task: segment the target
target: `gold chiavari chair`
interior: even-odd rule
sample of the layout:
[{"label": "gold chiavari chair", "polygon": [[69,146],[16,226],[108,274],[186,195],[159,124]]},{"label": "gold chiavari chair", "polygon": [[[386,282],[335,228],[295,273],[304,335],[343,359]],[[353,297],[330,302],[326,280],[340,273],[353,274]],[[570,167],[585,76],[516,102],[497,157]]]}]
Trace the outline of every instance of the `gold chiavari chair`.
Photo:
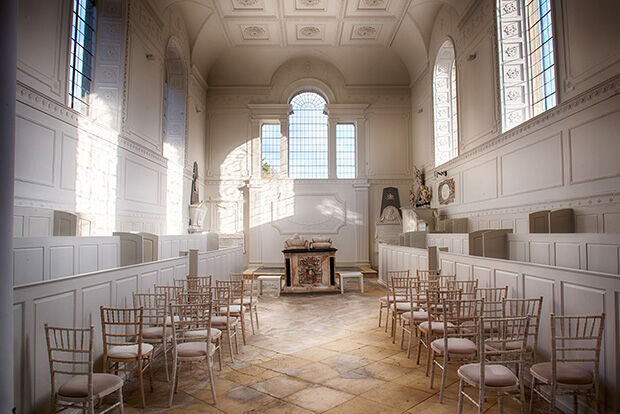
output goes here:
[{"label": "gold chiavari chair", "polygon": [[[143,308],[106,308],[100,306],[103,346],[103,369],[105,374],[110,369],[114,369],[116,375],[120,371],[131,372],[137,370],[142,406],[146,407],[143,382],[143,371],[149,367],[149,380],[151,391],[153,391],[152,377],[153,373],[152,365],[153,345],[143,342],[142,332],[143,328]],[[136,369],[127,366],[137,364]],[[113,368],[108,365],[113,363]]]},{"label": "gold chiavari chair", "polygon": [[[81,408],[84,413],[94,413],[95,403],[115,392],[119,401],[99,413],[104,413],[112,410],[117,407],[123,414],[123,398],[122,391],[123,381],[119,376],[105,373],[93,373],[94,355],[93,347],[94,337],[94,327],[82,328],[52,327],[45,323],[45,330],[49,361],[51,380],[51,408],[50,412],[55,413],[73,408]],[[72,377],[57,387],[57,381],[64,376]]]},{"label": "gold chiavari chair", "polygon": [[189,276],[188,274],[187,279],[187,290],[191,292],[192,291],[197,291],[204,287],[212,287],[212,275],[202,276]]},{"label": "gold chiavari chair", "polygon": [[[230,273],[230,280],[244,280],[244,291],[243,306],[245,307],[245,311],[249,313],[252,331],[252,334],[255,334],[253,316],[256,320],[256,329],[259,329],[258,312],[258,285],[253,274],[234,273]],[[240,304],[239,299],[235,299],[232,304]]]},{"label": "gold chiavari chair", "polygon": [[[426,310],[428,313],[428,319],[418,325],[418,340],[417,363],[420,364],[421,348],[425,347],[427,351],[426,371],[426,375],[429,375],[431,360],[431,353],[430,344],[436,338],[444,335],[444,325],[441,321],[442,313],[442,299],[455,300],[461,300],[461,291],[435,290],[428,290],[426,293]],[[452,323],[448,322],[447,326],[450,332],[455,332],[456,328]]]},{"label": "gold chiavari chair", "polygon": [[[389,319],[392,300],[391,281],[392,277],[409,277],[409,270],[399,270],[395,271],[386,271],[386,295],[379,298],[380,305],[379,314],[379,327],[380,327],[383,309],[387,310],[386,311],[385,328],[385,332],[387,332],[389,323],[388,324]],[[401,297],[396,299],[402,299]]]},{"label": "gold chiavari chair", "polygon": [[[183,303],[187,301],[187,290],[185,286],[156,285],[154,287],[154,292],[157,294],[165,294],[168,302],[179,303]],[[178,315],[167,315],[165,319],[165,324],[169,326],[174,320],[178,319]],[[167,312],[170,310],[167,308]]]},{"label": "gold chiavari chair", "polygon": [[[478,350],[479,362],[462,365],[457,371],[459,378],[459,391],[457,411],[461,414],[463,406],[463,398],[467,399],[478,408],[478,412],[482,413],[484,403],[490,393],[496,394],[499,412],[503,413],[503,397],[518,390],[521,407],[521,412],[525,414],[525,401],[523,375],[523,369],[529,322],[530,317],[494,317],[487,320],[484,316],[479,318],[478,337]],[[492,340],[498,344],[498,349],[490,349],[486,346],[485,333],[492,332]],[[477,400],[467,394],[464,390],[465,385],[476,388],[478,392]],[[522,345],[516,348],[507,345],[517,342]],[[516,375],[509,367],[516,367]],[[484,325],[488,322],[490,327]]]},{"label": "gold chiavari chair", "polygon": [[[430,345],[431,353],[431,363],[430,388],[433,388],[435,366],[439,367],[442,371],[439,401],[442,404],[447,375],[448,365],[452,360],[460,364],[467,361],[474,362],[477,355],[478,343],[478,334],[477,329],[464,329],[462,326],[464,321],[474,321],[476,324],[482,312],[483,299],[470,299],[452,300],[443,298],[441,301],[441,308],[442,314],[441,321],[444,325],[443,330],[443,337],[433,340]],[[437,360],[438,355],[442,357],[441,361]]]},{"label": "gold chiavari chair", "polygon": [[462,290],[462,297],[465,299],[476,299],[476,290],[478,287],[478,280],[477,279],[473,280],[451,280],[447,281],[447,286],[446,284],[448,290]]},{"label": "gold chiavari chair", "polygon": [[436,278],[436,280],[438,280],[440,289],[449,289],[448,286],[449,282],[456,281],[456,275],[444,275],[440,274],[435,276],[431,276],[431,278]]},{"label": "gold chiavari chair", "polygon": [[[530,318],[528,337],[528,342],[526,345],[526,365],[531,365],[535,363],[535,356],[537,345],[541,314],[543,297],[536,298],[517,298],[505,299],[503,302],[503,317],[522,317],[526,316]],[[494,348],[498,347],[491,341],[487,341],[487,347]],[[517,343],[509,343],[508,346],[516,347],[521,345]]]},{"label": "gold chiavari chair", "polygon": [[[549,413],[554,412],[555,402],[558,395],[573,395],[573,412],[577,414],[579,405],[578,395],[584,395],[587,400],[594,400],[597,413],[603,413],[604,409],[600,400],[599,369],[601,346],[605,319],[605,313],[595,315],[557,316],[551,313],[551,362],[536,363],[529,369],[532,376],[530,407],[530,413],[536,396],[540,397],[549,404]],[[550,396],[548,397],[539,389],[543,385],[550,386]]]},{"label": "gold chiavari chair", "polygon": [[411,354],[411,348],[413,341],[413,334],[415,331],[417,337],[419,324],[428,320],[428,312],[422,308],[426,306],[426,292],[429,290],[438,290],[438,285],[437,281],[420,280],[414,277],[411,284],[410,305],[411,311],[403,313],[401,317],[404,323],[401,328],[401,348],[402,346],[402,340],[405,333],[408,333],[407,359]]},{"label": "gold chiavari chair", "polygon": [[[491,320],[488,318],[495,318],[502,317],[503,313],[504,301],[507,297],[508,293],[508,285],[503,287],[492,287],[476,288],[476,298],[480,299],[484,299],[483,318],[484,316],[487,320]],[[487,322],[486,327],[487,331],[491,329],[492,325]]]},{"label": "gold chiavari chair", "polygon": [[[218,301],[217,296],[217,287],[206,286],[202,285],[197,287],[197,290],[188,291],[188,299],[187,303],[203,303],[206,305],[212,306],[214,310],[217,309],[217,305]],[[212,317],[211,336],[211,340],[215,346],[215,351],[218,356],[219,369],[222,370],[222,361],[221,346],[223,334],[221,330],[213,327],[213,315]],[[190,337],[193,335],[204,336],[205,332],[200,331],[188,331],[185,335]],[[208,304],[207,301],[211,303],[211,305]]]},{"label": "gold chiavari chair", "polygon": [[[243,345],[246,345],[245,320],[245,308],[242,304],[244,300],[244,280],[230,281],[224,281],[218,280],[216,283],[218,287],[228,286],[230,289],[231,304],[224,308],[219,309],[219,312],[224,312],[233,317],[239,318],[241,329]],[[217,314],[221,316],[220,313]]]},{"label": "gold chiavari chair", "polygon": [[[169,400],[169,407],[172,406],[174,393],[178,391],[178,372],[182,363],[206,362],[210,381],[213,403],[216,404],[215,377],[213,371],[213,357],[216,350],[211,338],[211,326],[213,305],[210,298],[211,294],[195,294],[194,298],[199,300],[181,304],[170,303],[170,313],[180,315],[179,319],[172,324],[173,336],[173,372]],[[199,299],[197,295],[206,296]]]},{"label": "gold chiavari chair", "polygon": [[[392,343],[395,343],[396,335],[396,327],[399,322],[401,323],[401,328],[403,324],[401,320],[401,316],[403,313],[411,311],[411,287],[414,279],[409,277],[396,277],[392,276],[390,280],[391,289],[392,293],[391,297],[399,299],[391,301],[392,327],[391,333],[392,339]],[[401,329],[401,348],[403,343],[404,331]]]},{"label": "gold chiavari chair", "polygon": [[211,289],[213,293],[212,297],[213,307],[212,327],[226,333],[230,354],[231,360],[234,364],[233,339],[234,337],[235,352],[239,352],[237,337],[239,323],[240,319],[231,315],[231,311],[232,298],[230,285],[221,285],[220,286],[212,287]]},{"label": "gold chiavari chair", "polygon": [[134,308],[143,308],[143,328],[142,330],[143,342],[156,346],[161,346],[164,362],[164,367],[166,375],[166,381],[169,381],[168,356],[172,338],[172,330],[170,326],[166,326],[168,307],[168,302],[166,293],[133,293],[133,304]]}]

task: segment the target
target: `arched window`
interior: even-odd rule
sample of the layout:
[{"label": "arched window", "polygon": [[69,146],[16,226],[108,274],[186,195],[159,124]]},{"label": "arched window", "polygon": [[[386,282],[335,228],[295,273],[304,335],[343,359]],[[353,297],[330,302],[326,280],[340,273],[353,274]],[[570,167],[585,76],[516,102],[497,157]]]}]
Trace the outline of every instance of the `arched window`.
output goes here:
[{"label": "arched window", "polygon": [[439,49],[434,67],[433,78],[434,129],[434,142],[435,166],[438,166],[458,156],[458,130],[456,74],[455,52],[453,44],[450,40],[446,40]]},{"label": "arched window", "polygon": [[290,102],[293,111],[289,117],[289,177],[294,178],[328,178],[329,149],[328,136],[328,117],[324,112],[326,101],[322,96],[314,92],[303,92],[294,96]]}]

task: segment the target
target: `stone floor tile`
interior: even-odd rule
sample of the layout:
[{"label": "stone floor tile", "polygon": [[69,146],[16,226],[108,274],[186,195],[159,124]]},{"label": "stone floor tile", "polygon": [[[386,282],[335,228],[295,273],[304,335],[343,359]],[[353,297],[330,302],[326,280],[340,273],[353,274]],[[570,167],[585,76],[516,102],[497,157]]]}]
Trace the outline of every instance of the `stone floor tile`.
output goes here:
[{"label": "stone floor tile", "polygon": [[384,405],[358,396],[326,412],[328,414],[395,414],[402,413],[400,409]]},{"label": "stone floor tile", "polygon": [[398,384],[392,383],[386,383],[367,392],[362,394],[361,396],[379,403],[403,410],[411,409],[415,405],[431,397],[433,394]]},{"label": "stone floor tile", "polygon": [[279,375],[279,376],[268,379],[264,381],[253,384],[251,387],[259,391],[273,396],[277,398],[283,398],[291,394],[311,386],[311,384],[299,379],[285,375]]},{"label": "stone floor tile", "polygon": [[353,398],[354,395],[322,386],[317,385],[297,392],[285,398],[285,400],[304,408],[317,412],[323,412],[335,407]]}]

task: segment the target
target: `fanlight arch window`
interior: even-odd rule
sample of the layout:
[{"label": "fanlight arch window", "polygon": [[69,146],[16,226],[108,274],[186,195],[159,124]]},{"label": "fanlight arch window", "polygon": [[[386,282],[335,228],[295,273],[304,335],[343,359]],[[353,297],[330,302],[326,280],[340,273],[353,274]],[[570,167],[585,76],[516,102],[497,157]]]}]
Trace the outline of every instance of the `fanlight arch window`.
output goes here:
[{"label": "fanlight arch window", "polygon": [[308,179],[317,178],[328,178],[329,162],[329,137],[328,117],[325,113],[326,100],[319,94],[315,92],[301,92],[291,99],[292,112],[289,116],[289,177],[294,178]]},{"label": "fanlight arch window", "polygon": [[435,166],[438,166],[458,156],[458,133],[456,65],[454,45],[450,40],[446,40],[439,49],[436,60],[433,73],[433,96],[434,118],[434,146]]}]

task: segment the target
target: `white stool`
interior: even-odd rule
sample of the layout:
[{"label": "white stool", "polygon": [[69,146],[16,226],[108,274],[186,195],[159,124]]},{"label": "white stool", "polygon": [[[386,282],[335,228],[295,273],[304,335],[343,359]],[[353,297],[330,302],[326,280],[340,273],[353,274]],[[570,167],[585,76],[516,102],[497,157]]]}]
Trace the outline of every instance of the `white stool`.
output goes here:
[{"label": "white stool", "polygon": [[266,281],[275,281],[277,285],[277,295],[279,298],[281,291],[281,283],[282,275],[261,275],[256,278],[259,282],[259,296],[262,296],[263,292],[263,282]]},{"label": "white stool", "polygon": [[364,277],[362,273],[361,272],[351,271],[346,271],[344,272],[339,272],[341,294],[344,294],[344,283],[345,279],[352,278],[358,278],[361,293],[364,293]]}]

